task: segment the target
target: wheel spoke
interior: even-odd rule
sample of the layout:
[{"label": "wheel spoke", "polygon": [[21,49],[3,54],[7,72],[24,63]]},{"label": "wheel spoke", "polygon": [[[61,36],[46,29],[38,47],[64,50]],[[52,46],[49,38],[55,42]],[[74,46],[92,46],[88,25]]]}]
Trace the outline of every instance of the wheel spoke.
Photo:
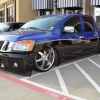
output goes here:
[{"label": "wheel spoke", "polygon": [[47,66],[51,66],[50,60],[47,60],[48,64],[47,62]]},{"label": "wheel spoke", "polygon": [[37,52],[42,56],[45,55],[41,52]]},{"label": "wheel spoke", "polygon": [[36,62],[44,61],[43,60],[42,56],[41,58],[36,60]]},{"label": "wheel spoke", "polygon": [[49,50],[49,55],[48,53],[47,57],[52,58],[54,58],[53,53],[52,55],[53,51],[51,50]]},{"label": "wheel spoke", "polygon": [[46,56],[48,59],[49,55],[49,54],[47,54]]},{"label": "wheel spoke", "polygon": [[43,68],[45,64],[45,60],[43,60],[41,67],[42,68]]},{"label": "wheel spoke", "polygon": [[53,52],[52,50],[49,50],[49,55],[51,56]]},{"label": "wheel spoke", "polygon": [[45,56],[47,54],[45,50],[44,53]]},{"label": "wheel spoke", "polygon": [[48,58],[54,58],[54,56],[52,55]]}]

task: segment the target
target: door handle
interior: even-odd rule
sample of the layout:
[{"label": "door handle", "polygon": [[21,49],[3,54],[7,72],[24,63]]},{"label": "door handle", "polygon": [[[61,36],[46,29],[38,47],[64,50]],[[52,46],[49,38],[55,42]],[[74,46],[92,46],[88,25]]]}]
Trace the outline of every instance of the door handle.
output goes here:
[{"label": "door handle", "polygon": [[94,36],[97,36],[95,33]]},{"label": "door handle", "polygon": [[96,32],[95,31],[94,36],[98,36],[98,32]]},{"label": "door handle", "polygon": [[85,36],[80,36],[81,39],[85,38]]}]

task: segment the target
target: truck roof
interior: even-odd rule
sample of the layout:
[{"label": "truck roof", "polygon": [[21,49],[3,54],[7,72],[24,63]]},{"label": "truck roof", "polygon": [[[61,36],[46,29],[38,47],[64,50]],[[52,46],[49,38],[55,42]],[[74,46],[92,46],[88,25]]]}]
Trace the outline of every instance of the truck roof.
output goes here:
[{"label": "truck roof", "polygon": [[45,17],[58,16],[66,17],[71,15],[72,16],[76,15],[81,16],[87,16],[91,17],[93,16],[82,14],[52,14],[48,15],[44,15],[37,18]]}]

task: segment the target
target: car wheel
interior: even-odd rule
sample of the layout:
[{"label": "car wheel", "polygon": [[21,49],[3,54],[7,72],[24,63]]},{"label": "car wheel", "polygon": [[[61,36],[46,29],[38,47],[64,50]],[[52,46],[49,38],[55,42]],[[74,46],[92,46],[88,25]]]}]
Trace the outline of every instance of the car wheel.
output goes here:
[{"label": "car wheel", "polygon": [[55,60],[55,52],[53,48],[51,47],[43,47],[42,50],[39,51],[34,58],[34,63],[33,61],[34,67],[33,65],[34,69],[34,70],[43,72],[47,71],[52,68],[53,65]]}]

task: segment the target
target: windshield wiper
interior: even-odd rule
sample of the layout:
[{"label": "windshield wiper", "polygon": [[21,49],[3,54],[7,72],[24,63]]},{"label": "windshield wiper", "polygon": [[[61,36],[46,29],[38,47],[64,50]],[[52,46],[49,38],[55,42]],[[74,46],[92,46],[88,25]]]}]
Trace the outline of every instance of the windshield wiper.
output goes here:
[{"label": "windshield wiper", "polygon": [[28,30],[28,28],[20,28],[18,29]]},{"label": "windshield wiper", "polygon": [[28,27],[28,29],[40,30],[39,28],[35,27]]}]

